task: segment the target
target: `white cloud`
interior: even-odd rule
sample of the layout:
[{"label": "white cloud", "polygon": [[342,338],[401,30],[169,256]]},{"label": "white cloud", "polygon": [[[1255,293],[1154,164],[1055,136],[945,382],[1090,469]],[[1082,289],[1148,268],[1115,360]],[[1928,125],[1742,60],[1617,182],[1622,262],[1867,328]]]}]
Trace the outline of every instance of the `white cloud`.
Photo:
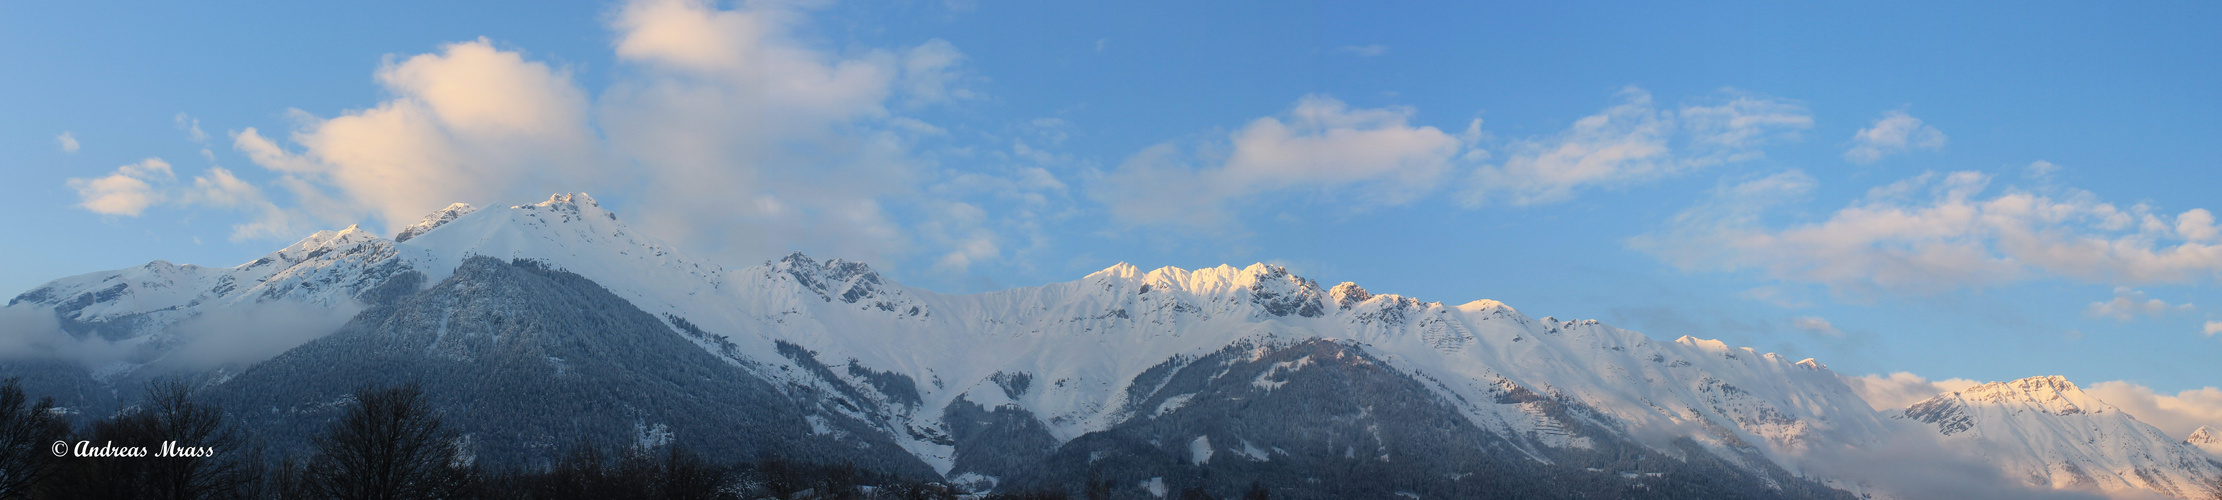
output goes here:
[{"label": "white cloud", "polygon": [[1793,171],[1716,189],[1708,199],[1674,216],[1662,230],[1629,240],[1630,246],[1653,254],[1684,270],[1761,270],[1778,280],[1823,284],[1841,292],[1865,293],[1879,291],[1926,293],[1990,286],[2046,275],[2110,284],[2184,283],[2212,278],[2222,271],[2222,246],[2215,243],[2210,213],[2198,208],[2169,218],[2142,204],[2124,208],[2102,202],[2089,192],[2061,189],[2039,191],[2011,188],[1983,198],[1992,177],[1978,172],[1930,173],[1871,190],[1867,196],[1817,222],[1770,229],[1760,215],[1809,194],[1815,182],[1809,176]]},{"label": "white cloud", "polygon": [[[805,12],[769,2],[724,11],[701,1],[638,1],[627,4],[614,19],[619,60],[640,70],[605,92],[599,107],[612,144],[650,172],[644,188],[659,193],[656,202],[641,207],[646,226],[694,245],[719,250],[733,256],[760,258],[800,247],[867,261],[914,250],[915,237],[891,211],[890,202],[929,216],[950,213],[943,200],[918,199],[917,188],[936,174],[912,154],[917,138],[946,134],[942,129],[889,111],[894,102],[911,107],[975,99],[962,66],[963,54],[945,40],[931,40],[907,49],[829,50],[810,46],[797,31],[805,27]],[[977,239],[959,239],[965,249],[979,256]],[[714,232],[692,230],[704,227],[725,228]]]},{"label": "white cloud", "polygon": [[[373,75],[388,97],[372,106],[325,118],[293,110],[294,129],[279,135],[249,127],[231,132],[232,146],[275,177],[257,184],[219,168],[186,186],[128,176],[77,181],[93,209],[130,215],[165,200],[252,212],[254,219],[234,228],[234,235],[287,236],[306,225],[398,226],[455,201],[488,204],[541,199],[546,193],[588,190],[633,204],[627,222],[705,255],[743,263],[800,249],[877,262],[904,252],[962,255],[967,263],[1025,248],[1027,238],[1002,233],[1027,227],[990,202],[932,198],[920,189],[946,176],[918,154],[920,140],[950,140],[951,131],[898,112],[981,99],[962,51],[938,38],[907,47],[820,47],[807,11],[822,3],[745,2],[729,7],[699,0],[639,0],[623,3],[608,16],[618,66],[598,96],[580,87],[569,71],[484,39],[448,44],[429,54],[388,56]],[[970,205],[987,214],[977,225],[951,215]],[[175,124],[199,141],[198,122],[180,113]],[[930,218],[944,223],[933,228],[915,226]]]},{"label": "white cloud", "polygon": [[2147,299],[2144,292],[2125,287],[2115,287],[2114,296],[2110,301],[2094,302],[2087,306],[2085,314],[2090,317],[2109,317],[2122,321],[2130,321],[2141,315],[2156,317],[2172,311],[2190,311],[2196,309],[2191,303],[2172,305],[2160,299]]},{"label": "white cloud", "polygon": [[1853,146],[1843,154],[1848,161],[1860,164],[1870,164],[1890,155],[1918,149],[1937,150],[1945,145],[1947,138],[1941,131],[1902,111],[1895,110],[1886,113],[1867,128],[1863,128],[1853,136]]},{"label": "white cloud", "polygon": [[71,132],[66,131],[55,137],[55,141],[58,147],[65,153],[74,153],[80,150],[81,145]]},{"label": "white cloud", "polygon": [[121,166],[108,176],[94,179],[69,179],[68,184],[79,192],[81,208],[104,215],[139,216],[148,208],[158,205],[195,206],[250,212],[252,219],[233,227],[232,240],[266,237],[292,237],[301,229],[297,216],[268,200],[259,187],[240,179],[228,169],[211,166],[204,175],[192,177],[190,185],[180,185],[169,163],[158,158],[150,158],[140,162]]},{"label": "white cloud", "polygon": [[174,124],[182,131],[186,132],[189,139],[198,143],[205,143],[208,139],[208,135],[201,129],[199,120],[189,117],[186,113],[180,112],[173,117]]},{"label": "white cloud", "polygon": [[2203,326],[2203,334],[2207,336],[2213,336],[2219,333],[2222,333],[2222,321],[2206,321]]},{"label": "white cloud", "polygon": [[1798,131],[1811,127],[1810,114],[1794,103],[1740,94],[1717,106],[1685,106],[1676,111],[1659,110],[1648,92],[1631,87],[1619,93],[1622,103],[1577,121],[1569,128],[1553,137],[1514,140],[1504,148],[1508,156],[1503,164],[1476,169],[1462,200],[1470,206],[1498,203],[1527,205],[1566,201],[1583,189],[1620,187],[1720,164],[1762,158],[1759,147],[1771,141],[1795,139]]},{"label": "white cloud", "polygon": [[1360,46],[1347,46],[1339,47],[1333,51],[1337,53],[1357,56],[1362,57],[1373,57],[1383,55],[1388,52],[1388,47],[1378,44],[1371,44]]},{"label": "white cloud", "polygon": [[[1431,126],[1414,126],[1408,123],[1415,110],[1402,107],[1355,109],[1331,97],[1313,95],[1303,97],[1284,115],[1256,119],[1240,129],[1189,150],[1173,143],[1158,144],[1139,152],[1105,175],[1088,194],[1110,206],[1114,218],[1130,224],[1172,223],[1208,227],[1226,222],[1229,203],[1269,193],[1303,190],[1356,190],[1363,205],[1401,205],[1430,193],[1468,141]],[[1478,135],[1478,119],[1469,130]]]},{"label": "white cloud", "polygon": [[[252,128],[233,133],[234,147],[271,172],[295,205],[284,217],[312,216],[334,224],[374,219],[388,226],[412,222],[425,213],[456,201],[480,203],[536,199],[551,191],[644,192],[629,222],[683,245],[743,261],[801,248],[871,261],[908,249],[915,239],[890,212],[890,204],[932,212],[949,200],[917,199],[917,181],[931,176],[912,152],[919,137],[948,137],[948,130],[889,110],[979,99],[960,50],[940,39],[901,49],[821,49],[806,42],[807,6],[752,2],[728,10],[700,0],[644,0],[625,3],[609,18],[621,71],[597,99],[580,88],[567,71],[482,39],[446,45],[437,53],[388,58],[375,76],[392,97],[376,106],[327,119],[305,116],[286,146]],[[978,256],[982,245],[952,241]]]},{"label": "white cloud", "polygon": [[1874,374],[1856,377],[1841,377],[1845,382],[1877,411],[1905,408],[1913,404],[1944,393],[1962,390],[1981,384],[1977,381],[1955,378],[1932,381],[1908,372],[1897,372],[1887,375]]},{"label": "white cloud", "polygon": [[951,101],[972,100],[980,97],[965,84],[966,75],[961,70],[965,55],[949,42],[939,39],[933,39],[903,51],[901,84],[909,100],[914,106]]},{"label": "white cloud", "polygon": [[290,137],[304,149],[295,155],[250,128],[234,134],[234,145],[261,166],[294,178],[293,185],[318,187],[293,193],[325,218],[345,221],[373,217],[387,225],[403,224],[450,203],[521,199],[547,192],[604,185],[616,179],[607,167],[612,164],[587,121],[587,98],[565,72],[479,40],[444,45],[439,53],[387,60],[376,72],[376,80],[395,97],[373,108],[353,111],[326,120],[304,116],[306,123]]},{"label": "white cloud", "polygon": [[2157,393],[2149,387],[2126,381],[2107,381],[2086,387],[2086,392],[2163,431],[2174,438],[2183,439],[2200,426],[2222,424],[2222,388],[2207,387],[2182,391],[2172,396]]},{"label": "white cloud", "polygon": [[1793,327],[1815,334],[1831,337],[1841,337],[1845,334],[1824,318],[1809,316],[1792,318]]},{"label": "white cloud", "polygon": [[138,217],[147,207],[166,201],[167,197],[156,185],[174,182],[175,176],[168,163],[158,158],[148,158],[140,162],[121,166],[108,176],[93,179],[71,178],[66,183],[77,192],[80,198],[80,207],[98,214]]}]

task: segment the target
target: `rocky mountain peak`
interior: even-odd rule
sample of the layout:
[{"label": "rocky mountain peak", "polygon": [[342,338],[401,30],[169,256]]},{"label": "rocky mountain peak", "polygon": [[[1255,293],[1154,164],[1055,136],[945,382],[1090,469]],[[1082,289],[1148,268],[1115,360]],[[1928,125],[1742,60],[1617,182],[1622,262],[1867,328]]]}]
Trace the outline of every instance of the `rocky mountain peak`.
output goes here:
[{"label": "rocky mountain peak", "polygon": [[618,219],[615,214],[601,207],[589,194],[583,193],[552,194],[548,200],[535,204],[515,206],[515,209],[552,211],[570,216],[587,217],[603,217],[613,221]]},{"label": "rocky mountain peak", "polygon": [[1371,293],[1353,282],[1343,282],[1330,289],[1329,296],[1341,309],[1347,309],[1372,297]]},{"label": "rocky mountain peak", "polygon": [[457,202],[427,215],[418,222],[402,229],[393,239],[396,242],[403,242],[437,228],[462,216],[475,212],[477,208],[467,203]]},{"label": "rocky mountain peak", "polygon": [[1972,387],[1960,392],[1961,396],[1971,403],[1985,403],[2005,405],[2020,404],[2032,405],[2048,413],[2063,415],[2090,413],[2095,414],[2117,411],[2114,407],[2085,393],[2063,376],[2054,375],[2025,378],[2006,382],[1995,382]]},{"label": "rocky mountain peak", "polygon": [[2192,433],[2185,441],[2197,445],[2222,445],[2222,432],[2216,431],[2209,426],[2201,426]]},{"label": "rocky mountain peak", "polygon": [[826,299],[852,303],[882,295],[887,282],[866,263],[836,259],[821,263],[801,252],[794,252],[774,262],[767,263],[775,274],[785,274],[792,277],[798,284]]}]

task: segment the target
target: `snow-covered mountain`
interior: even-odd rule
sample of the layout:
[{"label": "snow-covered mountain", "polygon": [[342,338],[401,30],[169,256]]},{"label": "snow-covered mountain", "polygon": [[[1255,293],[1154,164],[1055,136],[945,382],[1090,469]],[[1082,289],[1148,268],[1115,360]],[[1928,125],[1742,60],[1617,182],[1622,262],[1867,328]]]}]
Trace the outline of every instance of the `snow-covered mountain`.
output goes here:
[{"label": "snow-covered mountain", "polygon": [[[734,270],[687,257],[631,229],[585,194],[505,208],[446,207],[387,240],[355,228],[318,234],[250,263],[227,269],[155,264],[57,280],[16,297],[7,307],[53,315],[56,342],[101,345],[126,354],[92,358],[78,385],[108,387],[156,373],[196,370],[210,388],[282,415],[313,415],[331,388],[301,389],[322,370],[363,376],[367,360],[491,378],[453,360],[498,360],[508,373],[545,372],[560,391],[580,372],[652,385],[644,394],[688,394],[673,377],[747,378],[718,392],[777,391],[790,407],[734,406],[729,393],[696,402],[762,429],[810,429],[804,447],[850,446],[862,451],[821,453],[980,484],[1050,484],[1098,473],[1134,488],[1273,476],[1326,488],[1337,481],[1317,471],[1390,467],[1380,474],[1412,474],[1397,491],[1457,496],[1535,486],[1503,482],[1507,472],[1553,478],[1556,497],[1580,494],[1809,497],[1836,495],[1819,484],[1869,493],[1813,461],[1880,443],[1902,426],[1872,409],[1823,364],[1690,337],[1665,342],[1589,320],[1535,319],[1492,299],[1453,305],[1370,291],[1352,282],[1328,287],[1275,266],[1143,269],[1122,263],[1074,281],[971,295],[949,295],[894,283],[863,263],[794,256]],[[293,338],[267,355],[214,366],[194,362],[196,342],[217,342],[193,323],[272,308],[332,310],[319,338]],[[2080,434],[2075,426],[1991,424],[1990,406],[1962,404],[1956,414],[2036,450],[2103,433],[2160,465],[2113,468],[2120,460],[2072,462],[2085,471],[2158,470],[2171,448],[2133,444],[2154,435],[2120,426]],[[626,402],[629,424],[644,430],[717,428],[659,407],[662,396]],[[579,324],[616,325],[647,340],[619,344],[560,342],[566,336],[604,334]],[[553,306],[592,311],[557,322],[519,313]],[[2172,469],[2156,473],[2177,489],[2200,473]],[[2042,470],[2077,457],[2037,454]],[[679,369],[638,360],[694,358]],[[651,318],[665,333],[640,333],[638,318]],[[1389,491],[1343,490],[1360,497]]]},{"label": "snow-covered mountain", "polygon": [[1978,456],[2005,469],[2009,476],[2042,486],[2115,492],[2149,490],[2181,498],[2210,498],[2217,481],[2222,481],[2222,463],[2189,442],[2173,440],[2161,431],[2084,392],[2063,377],[2047,376],[1991,383],[1937,396],[1911,406],[1895,417],[1926,424],[1944,436],[1947,445]]},{"label": "snow-covered mountain", "polygon": [[2201,426],[2188,436],[2185,442],[2198,447],[2217,457],[2222,459],[2222,431],[2217,431],[2209,426]]}]

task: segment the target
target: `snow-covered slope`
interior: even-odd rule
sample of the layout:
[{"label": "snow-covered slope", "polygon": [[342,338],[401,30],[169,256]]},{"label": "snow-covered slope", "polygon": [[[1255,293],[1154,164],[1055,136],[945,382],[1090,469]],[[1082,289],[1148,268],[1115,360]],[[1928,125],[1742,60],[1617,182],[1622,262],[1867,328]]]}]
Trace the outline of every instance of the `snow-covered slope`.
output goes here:
[{"label": "snow-covered slope", "polygon": [[[895,284],[859,262],[819,262],[799,254],[755,267],[729,270],[678,255],[670,247],[629,229],[586,194],[570,194],[529,205],[482,210],[459,204],[433,213],[390,241],[354,228],[317,234],[257,261],[227,269],[165,264],[59,279],[10,302],[51,308],[73,334],[97,333],[109,342],[150,344],[123,369],[162,357],[172,324],[214,310],[277,301],[329,307],[368,300],[360,296],[398,274],[419,273],[419,288],[442,279],[467,257],[530,259],[584,276],[678,327],[703,332],[696,343],[773,377],[804,385],[847,386],[870,403],[857,416],[876,418],[912,452],[946,470],[953,462],[941,409],[960,398],[991,408],[1012,404],[1030,411],[1060,441],[1133,418],[1127,387],[1141,373],[1178,356],[1199,356],[1240,341],[1285,345],[1313,338],[1349,339],[1423,381],[1481,428],[1518,437],[1530,447],[1584,447],[1586,439],[1564,432],[1570,424],[1537,409],[1537,401],[1559,397],[1599,410],[1583,417],[1636,436],[1688,436],[1729,457],[1765,457],[1796,471],[1795,454],[1808,447],[1857,445],[1878,435],[1881,422],[1824,366],[1689,337],[1666,342],[1594,322],[1531,318],[1499,302],[1483,300],[1454,306],[1368,291],[1350,282],[1330,289],[1274,266],[1142,270],[1123,263],[1074,281],[974,295],[947,295]],[[812,371],[781,344],[799,347],[833,370]],[[1000,387],[1016,375],[1031,379],[1038,391],[1006,391]],[[911,381],[915,394],[883,386],[895,376]]]},{"label": "snow-covered slope", "polygon": [[2201,426],[2188,436],[2185,442],[2198,447],[2217,457],[2222,459],[2222,431],[2217,431],[2209,426]]},{"label": "snow-covered slope", "polygon": [[[6,307],[50,310],[62,332],[84,343],[99,346],[74,353],[96,368],[97,378],[110,379],[130,374],[139,367],[160,362],[168,354],[196,340],[189,329],[176,328],[181,322],[222,310],[227,317],[244,317],[276,307],[331,312],[312,322],[310,328],[337,328],[379,284],[411,270],[393,243],[354,226],[338,231],[321,231],[287,247],[233,268],[214,268],[157,261],[139,267],[86,274],[56,280],[12,298]],[[23,335],[44,335],[48,332],[27,332]]]},{"label": "snow-covered slope", "polygon": [[1896,418],[1923,423],[1942,434],[1947,445],[1981,457],[2033,485],[2118,492],[2146,489],[2181,498],[2210,498],[2212,481],[2222,476],[2222,464],[2187,442],[2172,439],[2159,430],[2086,393],[2062,377],[2048,376],[1990,383],[1938,396],[1912,405]]},{"label": "snow-covered slope", "polygon": [[[700,348],[779,386],[843,399],[834,409],[870,426],[941,474],[957,475],[962,431],[951,418],[983,412],[1031,422],[1056,444],[1178,410],[1191,399],[1160,394],[1162,372],[1235,348],[1254,349],[1250,362],[1322,340],[1349,346],[1426,387],[1426,395],[1536,460],[1618,442],[1635,442],[1667,455],[1684,456],[1686,443],[1749,471],[1780,470],[1825,478],[1828,472],[1805,461],[1812,452],[1854,449],[1884,440],[1893,427],[1822,364],[1691,337],[1663,341],[1589,320],[1535,319],[1492,299],[1453,305],[1369,291],[1351,282],[1328,287],[1275,266],[1143,269],[1122,263],[1073,281],[971,295],[950,295],[896,284],[862,263],[794,255],[753,267],[730,269],[680,255],[668,245],[634,231],[586,194],[567,194],[534,204],[482,209],[458,203],[429,215],[390,240],[355,229],[319,233],[259,260],[228,269],[161,263],[58,280],[15,298],[9,307],[48,308],[71,336],[132,347],[136,354],[103,368],[109,374],[151,367],[185,341],[175,326],[191,318],[276,304],[348,310],[437,284],[473,256],[526,261],[580,275],[660,320]],[[1245,442],[1197,439],[1195,456],[1264,456]],[[1291,374],[1315,364],[1291,361],[1248,382],[1261,391],[1281,390]]]}]

